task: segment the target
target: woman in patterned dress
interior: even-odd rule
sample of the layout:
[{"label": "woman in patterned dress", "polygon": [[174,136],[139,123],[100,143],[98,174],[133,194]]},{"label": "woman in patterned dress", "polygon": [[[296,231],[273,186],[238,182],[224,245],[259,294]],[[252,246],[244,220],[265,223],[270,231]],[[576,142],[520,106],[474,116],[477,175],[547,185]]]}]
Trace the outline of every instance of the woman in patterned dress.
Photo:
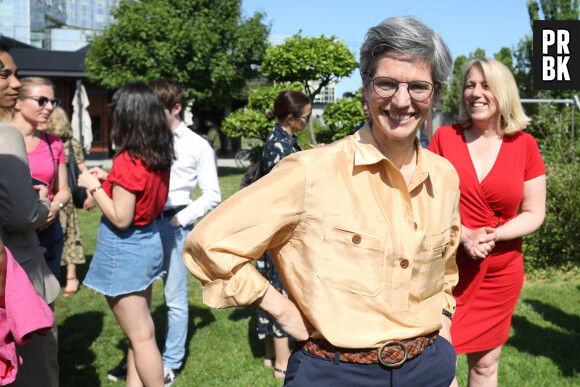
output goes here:
[{"label": "woman in patterned dress", "polygon": [[[80,284],[76,270],[77,265],[86,263],[83,246],[78,213],[72,200],[69,201],[60,212],[60,222],[63,229],[64,239],[64,245],[61,260],[61,266],[66,266],[67,270],[66,282],[66,286],[62,294],[65,297],[73,295],[77,292]],[[84,160],[84,156],[80,143],[73,138],[71,126],[66,111],[58,106],[53,111],[46,125],[46,130],[60,138],[62,142],[67,164],[68,166],[70,149],[69,142],[72,146],[75,160],[81,172],[88,170]],[[94,198],[87,191],[87,198],[83,206],[83,210],[90,211],[95,207]]]}]

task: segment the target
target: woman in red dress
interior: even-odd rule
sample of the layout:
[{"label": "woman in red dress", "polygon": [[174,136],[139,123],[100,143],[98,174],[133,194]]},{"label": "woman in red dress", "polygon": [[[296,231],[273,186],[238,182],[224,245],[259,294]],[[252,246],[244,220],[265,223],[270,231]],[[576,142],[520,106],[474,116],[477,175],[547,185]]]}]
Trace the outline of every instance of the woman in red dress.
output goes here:
[{"label": "woman in red dress", "polygon": [[542,223],[545,215],[546,173],[537,144],[532,136],[522,131],[530,121],[523,111],[515,81],[510,71],[497,60],[486,58],[475,58],[465,64],[463,70],[461,113],[459,124],[442,127],[436,132],[428,149],[448,159],[455,166],[460,178],[460,209],[462,224],[461,248],[457,252],[457,263],[459,270],[459,282],[453,292],[457,305],[451,329],[452,340],[457,353],[466,353],[469,369],[468,386],[496,385],[502,344],[507,341],[512,317],[523,283],[522,237],[535,231]]}]

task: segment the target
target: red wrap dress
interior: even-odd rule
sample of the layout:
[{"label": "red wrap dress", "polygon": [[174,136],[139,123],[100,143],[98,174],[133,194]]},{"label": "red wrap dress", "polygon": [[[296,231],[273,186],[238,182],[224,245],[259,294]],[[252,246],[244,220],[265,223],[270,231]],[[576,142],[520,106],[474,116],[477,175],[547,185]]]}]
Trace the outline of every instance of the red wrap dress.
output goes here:
[{"label": "red wrap dress", "polygon": [[[456,169],[460,179],[460,211],[462,224],[469,229],[475,229],[487,226],[497,228],[516,216],[523,197],[524,182],[546,173],[536,141],[530,134],[523,132],[504,136],[500,150],[492,168],[480,183],[469,153],[462,128],[458,124],[438,129],[429,145],[428,149],[450,161]],[[457,254],[457,263],[459,271],[459,282],[453,292],[457,305],[453,320],[451,331],[452,340],[457,353],[469,353],[489,350],[499,346],[507,341],[512,317],[523,283],[524,276],[521,237],[507,242],[498,242],[488,257],[476,260],[469,257],[463,248],[459,248]]]}]

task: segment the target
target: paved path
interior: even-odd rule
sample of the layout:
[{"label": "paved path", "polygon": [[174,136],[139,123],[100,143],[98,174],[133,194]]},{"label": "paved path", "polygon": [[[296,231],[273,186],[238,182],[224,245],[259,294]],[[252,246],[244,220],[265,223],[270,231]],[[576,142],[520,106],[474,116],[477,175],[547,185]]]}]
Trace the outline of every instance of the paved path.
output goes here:
[{"label": "paved path", "polygon": [[[110,169],[112,165],[112,159],[104,159],[102,160],[85,160],[86,163],[89,168],[96,167],[100,167],[106,169]],[[233,157],[225,157],[221,158],[218,158],[218,167],[237,167],[237,166]]]}]

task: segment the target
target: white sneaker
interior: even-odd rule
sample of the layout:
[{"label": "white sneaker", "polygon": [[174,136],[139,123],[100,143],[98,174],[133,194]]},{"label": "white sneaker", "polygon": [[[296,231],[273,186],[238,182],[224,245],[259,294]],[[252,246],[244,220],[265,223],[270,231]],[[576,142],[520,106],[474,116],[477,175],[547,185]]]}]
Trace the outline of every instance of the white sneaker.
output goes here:
[{"label": "white sneaker", "polygon": [[180,372],[176,369],[164,368],[164,383],[165,387],[169,387],[174,383]]}]

